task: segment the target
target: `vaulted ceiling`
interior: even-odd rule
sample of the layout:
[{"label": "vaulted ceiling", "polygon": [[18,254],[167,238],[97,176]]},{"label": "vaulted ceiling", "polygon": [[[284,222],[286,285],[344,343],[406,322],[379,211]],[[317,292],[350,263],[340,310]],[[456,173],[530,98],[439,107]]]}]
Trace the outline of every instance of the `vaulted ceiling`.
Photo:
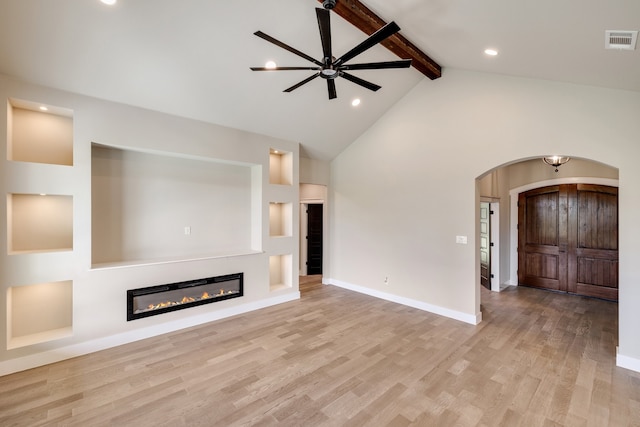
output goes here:
[{"label": "vaulted ceiling", "polygon": [[[315,8],[323,6],[316,0],[119,0],[112,7],[95,0],[1,0],[0,5],[0,73],[39,84],[109,100],[300,142],[302,156],[328,160],[336,156],[418,83],[438,84],[416,69],[354,71],[353,74],[383,87],[375,93],[343,79],[336,80],[338,99],[328,100],[326,83],[317,79],[287,94],[281,91],[311,75],[312,71],[251,72],[250,66],[263,66],[268,59],[282,66],[309,66],[305,60],[252,34],[258,29],[320,60],[322,53]],[[442,79],[447,79],[447,69],[454,68],[636,91],[640,91],[640,51],[605,50],[605,30],[640,30],[640,2],[628,0],[540,0],[532,3],[507,0],[362,0],[363,4],[385,22],[394,21],[401,27],[400,34],[442,67]],[[331,12],[334,55],[339,56],[365,39],[367,35],[337,14],[338,9]],[[399,58],[379,44],[360,55],[355,62],[391,61]],[[494,58],[483,54],[487,47],[500,51]],[[355,97],[363,100],[357,108],[350,105]]]}]

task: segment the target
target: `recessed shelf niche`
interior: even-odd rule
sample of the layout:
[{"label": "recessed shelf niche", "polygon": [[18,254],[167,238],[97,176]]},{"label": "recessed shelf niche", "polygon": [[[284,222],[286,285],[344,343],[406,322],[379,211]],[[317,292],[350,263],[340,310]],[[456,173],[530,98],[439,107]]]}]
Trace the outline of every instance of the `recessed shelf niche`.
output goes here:
[{"label": "recessed shelf niche", "polygon": [[292,269],[292,261],[293,259],[291,254],[269,256],[270,291],[274,291],[282,289],[291,288],[293,284]]},{"label": "recessed shelf niche", "polygon": [[277,237],[292,236],[292,203],[285,203],[271,202],[269,205],[269,217],[270,221],[269,234],[272,237]]},{"label": "recessed shelf niche", "polygon": [[271,148],[270,153],[269,176],[269,184],[288,185],[292,185],[293,177],[293,153],[287,152]]},{"label": "recessed shelf niche", "polygon": [[9,254],[54,251],[67,251],[73,249],[73,197],[66,195],[14,194],[7,194],[7,203],[8,237],[7,241]]},{"label": "recessed shelf niche", "polygon": [[[10,100],[8,107],[8,133],[7,160],[73,166],[73,114],[71,110],[59,107],[48,106],[26,101]],[[43,112],[40,107],[48,109]]]},{"label": "recessed shelf niche", "polygon": [[67,337],[72,335],[73,299],[73,291],[72,280],[11,287],[7,291],[7,349],[17,348]]}]

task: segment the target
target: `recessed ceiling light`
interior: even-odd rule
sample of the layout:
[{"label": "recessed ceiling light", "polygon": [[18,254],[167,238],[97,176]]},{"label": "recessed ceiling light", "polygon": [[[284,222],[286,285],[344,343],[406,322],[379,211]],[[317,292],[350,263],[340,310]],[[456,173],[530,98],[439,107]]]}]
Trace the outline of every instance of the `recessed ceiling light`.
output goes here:
[{"label": "recessed ceiling light", "polygon": [[267,61],[265,64],[265,68],[270,69],[275,69],[277,66],[275,62],[273,61]]},{"label": "recessed ceiling light", "polygon": [[494,56],[498,55],[498,51],[494,49],[492,49],[488,48],[490,49],[485,49],[484,52],[485,54],[490,56]]},{"label": "recessed ceiling light", "polygon": [[48,107],[44,106],[40,106],[39,109],[42,111],[48,111]]},{"label": "recessed ceiling light", "polygon": [[109,5],[113,5],[118,1],[116,0],[100,0],[103,4]]},{"label": "recessed ceiling light", "polygon": [[352,100],[351,105],[354,107],[358,106],[359,104],[360,106],[361,100],[358,98],[356,98]]}]

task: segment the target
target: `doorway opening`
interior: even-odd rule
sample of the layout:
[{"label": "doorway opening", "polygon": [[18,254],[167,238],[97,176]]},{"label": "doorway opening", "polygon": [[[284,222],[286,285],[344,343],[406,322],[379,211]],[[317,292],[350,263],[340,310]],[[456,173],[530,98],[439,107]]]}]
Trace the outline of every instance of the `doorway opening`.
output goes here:
[{"label": "doorway opening", "polygon": [[500,283],[498,279],[498,275],[500,259],[499,234],[500,229],[499,214],[499,202],[480,201],[480,221],[479,225],[480,231],[480,284],[489,290],[496,291],[500,291]]},{"label": "doorway opening", "polygon": [[326,198],[327,190],[326,186],[311,184],[300,184],[300,276],[315,275],[322,275],[323,271],[323,265],[325,261],[324,252],[325,247],[324,242],[326,238]]},{"label": "doorway opening", "polygon": [[[480,217],[480,202],[499,203],[498,207],[490,209],[500,214],[502,221],[491,232],[495,231],[495,236],[490,240],[500,247],[500,251],[490,257],[492,263],[497,260],[501,265],[496,269],[494,264],[491,269],[497,282],[495,290],[503,290],[508,287],[518,285],[518,195],[529,190],[552,185],[571,184],[593,184],[618,187],[618,169],[595,161],[574,157],[557,172],[542,161],[540,157],[522,160],[500,166],[488,171],[476,179],[477,193],[477,238],[479,243],[481,234]],[[480,282],[481,258],[480,249],[477,249],[477,262],[478,304],[480,304]]]}]

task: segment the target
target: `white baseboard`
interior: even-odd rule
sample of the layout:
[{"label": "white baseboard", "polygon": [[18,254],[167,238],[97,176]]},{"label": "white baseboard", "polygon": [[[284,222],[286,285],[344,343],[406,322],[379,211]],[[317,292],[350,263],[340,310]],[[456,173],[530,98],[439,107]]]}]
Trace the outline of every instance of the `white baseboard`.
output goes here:
[{"label": "white baseboard", "polygon": [[412,299],[352,284],[333,279],[323,279],[323,284],[329,284],[353,291],[400,304],[411,307],[460,321],[474,325],[480,324],[482,318],[482,313],[477,313],[476,315],[472,315]]},{"label": "white baseboard", "polygon": [[173,321],[97,339],[39,353],[0,362],[0,376],[6,375],[87,354],[125,344],[195,326],[279,304],[300,299],[300,293],[296,292],[248,303],[187,318]]},{"label": "white baseboard", "polygon": [[616,365],[623,368],[638,372],[640,372],[640,359],[635,358],[623,355],[619,353],[617,348]]}]

